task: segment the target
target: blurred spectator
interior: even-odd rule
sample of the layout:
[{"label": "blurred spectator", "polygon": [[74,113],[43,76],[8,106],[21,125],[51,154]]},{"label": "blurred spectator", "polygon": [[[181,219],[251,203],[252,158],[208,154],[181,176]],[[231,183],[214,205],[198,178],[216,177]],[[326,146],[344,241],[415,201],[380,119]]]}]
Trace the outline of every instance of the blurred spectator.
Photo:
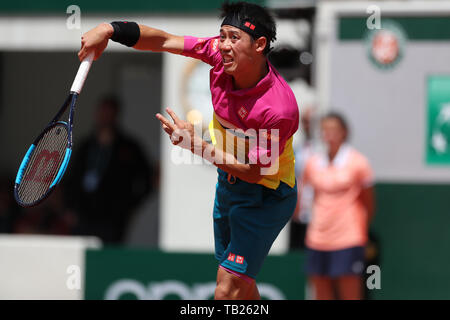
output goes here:
[{"label": "blurred spectator", "polygon": [[138,143],[124,133],[119,127],[118,118],[120,111],[119,101],[114,97],[106,97],[101,100],[95,113],[95,127],[93,133],[85,139],[74,153],[74,158],[69,166],[65,182],[67,207],[72,211],[76,221],[74,233],[80,235],[91,235],[98,236],[105,244],[118,244],[122,243],[129,224],[137,207],[152,190],[156,175],[156,169],[149,164],[144,151],[139,147]]},{"label": "blurred spectator", "polygon": [[13,232],[23,234],[41,234],[64,235],[70,235],[74,222],[72,216],[67,211],[64,206],[62,187],[57,187],[46,200],[36,206],[28,208],[21,208],[20,213],[14,223]]},{"label": "blurred spectator", "polygon": [[13,188],[14,184],[14,180],[12,176],[2,175],[0,178],[0,233],[15,233],[38,234],[52,234],[65,235],[70,234],[72,225],[70,220],[70,216],[66,216],[62,196],[61,188],[56,188],[49,198],[39,205],[29,208],[23,208],[19,207],[14,198],[14,193]]},{"label": "blurred spectator", "polygon": [[[310,220],[311,215],[314,192],[311,186],[304,183],[300,184],[298,189],[299,193],[297,205],[290,224],[289,247],[290,250],[303,249],[305,248],[305,238],[307,226]],[[301,113],[301,129],[303,133],[303,141],[295,148],[295,166],[297,181],[301,181],[306,162],[312,154],[313,150],[312,141],[312,130],[311,125],[313,113],[313,108],[305,108]]]},{"label": "blurred spectator", "polygon": [[7,175],[1,175],[0,178],[0,233],[9,233],[13,232],[14,222],[18,214],[19,208],[14,199],[13,190],[14,183],[14,179]]},{"label": "blurred spectator", "polygon": [[307,161],[303,177],[304,183],[312,185],[314,192],[313,213],[306,235],[306,273],[315,299],[363,299],[362,275],[364,271],[365,261],[365,248],[368,238],[368,226],[374,214],[373,193],[373,173],[369,163],[365,156],[346,143],[349,131],[346,122],[342,116],[336,113],[329,113],[321,119],[321,136],[328,150],[322,154],[315,154]]}]

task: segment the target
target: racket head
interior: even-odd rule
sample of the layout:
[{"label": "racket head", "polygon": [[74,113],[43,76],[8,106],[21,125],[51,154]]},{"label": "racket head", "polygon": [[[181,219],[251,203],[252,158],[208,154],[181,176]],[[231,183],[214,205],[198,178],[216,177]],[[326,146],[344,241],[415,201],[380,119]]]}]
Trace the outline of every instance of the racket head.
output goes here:
[{"label": "racket head", "polygon": [[71,129],[67,123],[62,121],[58,121],[47,126],[30,147],[22,161],[17,174],[15,182],[14,193],[15,198],[19,205],[26,207],[35,206],[49,196],[52,191],[60,181],[66,170],[72,152],[70,139],[71,137]]}]

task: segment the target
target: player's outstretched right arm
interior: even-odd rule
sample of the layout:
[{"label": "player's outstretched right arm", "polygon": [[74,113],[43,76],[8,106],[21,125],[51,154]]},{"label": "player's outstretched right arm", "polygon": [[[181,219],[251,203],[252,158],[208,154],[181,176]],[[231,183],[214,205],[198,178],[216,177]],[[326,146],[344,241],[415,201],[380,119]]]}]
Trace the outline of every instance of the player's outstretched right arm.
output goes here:
[{"label": "player's outstretched right arm", "polygon": [[139,25],[132,22],[127,23],[119,22],[114,25],[107,23],[103,23],[83,34],[81,41],[81,48],[78,54],[80,61],[84,59],[90,51],[95,50],[95,55],[94,59],[97,60],[106,48],[109,38],[113,40],[132,47],[139,50],[147,50],[157,52],[164,51],[177,54],[181,54],[184,47],[184,37],[170,34],[164,31],[143,25]]},{"label": "player's outstretched right arm", "polygon": [[177,54],[182,54],[184,47],[184,36],[179,36],[173,35],[161,30],[153,28],[143,25],[139,25],[140,32],[140,36],[138,42],[132,47],[139,50],[147,50],[157,52],[164,51]]}]

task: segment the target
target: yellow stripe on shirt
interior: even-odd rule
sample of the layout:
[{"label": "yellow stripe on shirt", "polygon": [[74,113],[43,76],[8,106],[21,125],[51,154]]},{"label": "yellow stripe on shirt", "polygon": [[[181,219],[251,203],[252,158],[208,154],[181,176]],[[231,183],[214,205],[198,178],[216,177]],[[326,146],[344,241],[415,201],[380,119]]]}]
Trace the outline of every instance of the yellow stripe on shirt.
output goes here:
[{"label": "yellow stripe on shirt", "polygon": [[[245,136],[232,130],[225,129],[220,123],[214,112],[213,119],[209,125],[209,131],[213,145],[217,148],[231,154],[240,162],[248,163],[249,141],[256,138],[252,136],[243,137]],[[272,189],[277,189],[281,181],[289,185],[291,188],[295,186],[295,159],[292,145],[293,137],[290,137],[285,144],[283,152],[273,164],[267,168],[262,167],[261,172],[265,176],[257,183]]]}]

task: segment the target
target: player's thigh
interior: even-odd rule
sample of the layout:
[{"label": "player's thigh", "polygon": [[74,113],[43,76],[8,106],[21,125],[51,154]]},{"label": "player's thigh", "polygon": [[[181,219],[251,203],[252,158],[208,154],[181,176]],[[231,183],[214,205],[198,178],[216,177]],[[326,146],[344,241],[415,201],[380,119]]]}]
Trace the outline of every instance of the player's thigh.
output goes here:
[{"label": "player's thigh", "polygon": [[315,300],[332,300],[336,299],[334,289],[334,283],[333,279],[327,276],[319,275],[310,275],[308,278],[308,282],[312,289],[312,298]]},{"label": "player's thigh", "polygon": [[216,259],[221,260],[226,250],[229,245],[231,236],[230,231],[229,221],[227,211],[215,203],[213,213],[213,227],[214,233],[215,255]]},{"label": "player's thigh", "polygon": [[224,176],[224,172],[219,169],[218,182],[216,188],[213,211],[213,228],[214,232],[215,254],[216,260],[217,258],[220,262],[230,242],[229,210],[230,205],[229,202],[230,196],[230,192],[227,185],[228,183]]},{"label": "player's thigh", "polygon": [[336,285],[339,299],[344,300],[359,300],[363,298],[363,286],[362,277],[359,275],[347,275],[336,278]]}]

